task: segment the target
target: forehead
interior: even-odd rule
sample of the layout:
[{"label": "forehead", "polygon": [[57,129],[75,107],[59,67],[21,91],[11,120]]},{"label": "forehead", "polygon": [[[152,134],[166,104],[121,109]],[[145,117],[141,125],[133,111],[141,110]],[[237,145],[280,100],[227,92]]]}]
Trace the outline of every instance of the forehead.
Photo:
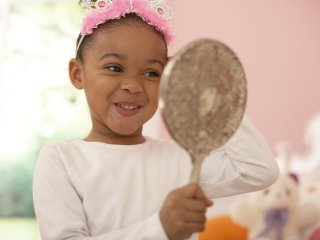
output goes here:
[{"label": "forehead", "polygon": [[85,54],[93,56],[98,57],[108,51],[108,52],[113,51],[112,52],[135,56],[136,58],[141,57],[145,57],[149,56],[156,57],[167,57],[167,47],[164,38],[152,27],[145,23],[133,22],[132,23],[118,24],[106,25],[95,30],[90,46]]}]

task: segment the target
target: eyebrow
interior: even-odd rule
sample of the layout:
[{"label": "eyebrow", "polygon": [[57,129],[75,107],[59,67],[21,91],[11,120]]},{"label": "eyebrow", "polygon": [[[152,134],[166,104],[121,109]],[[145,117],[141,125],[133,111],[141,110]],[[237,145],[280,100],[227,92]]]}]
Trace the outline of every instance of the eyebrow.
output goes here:
[{"label": "eyebrow", "polygon": [[99,60],[100,61],[104,59],[105,58],[112,57],[120,59],[125,59],[126,57],[126,56],[121,54],[115,53],[107,53],[103,55],[102,55]]},{"label": "eyebrow", "polygon": [[[101,61],[106,58],[112,57],[122,60],[126,58],[126,56],[121,54],[115,53],[105,53],[107,54],[103,54],[99,59],[99,61]],[[155,59],[149,59],[145,62],[149,64],[153,64],[157,63],[160,64],[164,69],[165,65],[162,61]]]},{"label": "eyebrow", "polygon": [[162,61],[155,59],[151,59],[146,61],[148,62],[146,63],[151,64],[157,63],[160,64],[164,69],[165,65]]}]

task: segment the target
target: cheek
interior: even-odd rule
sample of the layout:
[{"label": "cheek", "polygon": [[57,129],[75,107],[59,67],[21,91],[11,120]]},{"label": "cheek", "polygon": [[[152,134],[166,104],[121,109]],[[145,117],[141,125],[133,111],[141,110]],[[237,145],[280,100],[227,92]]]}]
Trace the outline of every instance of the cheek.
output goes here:
[{"label": "cheek", "polygon": [[149,103],[151,103],[154,108],[157,108],[158,107],[159,97],[159,85],[155,86],[153,86],[153,87],[149,89],[148,94]]},{"label": "cheek", "polygon": [[151,95],[153,99],[158,99],[160,86],[160,82],[154,83],[156,82],[150,82],[152,83],[148,83],[145,87],[146,91],[147,92],[149,97],[151,97]]},{"label": "cheek", "polygon": [[99,112],[103,111],[108,107],[110,103],[110,99],[112,95],[112,94],[111,90],[110,92],[107,86],[106,87],[103,85],[97,85],[95,86],[89,86],[91,87],[85,89],[85,93],[87,101],[88,104],[91,110],[98,113]]},{"label": "cheek", "polygon": [[107,76],[104,76],[102,72],[99,74],[91,75],[86,79],[85,84],[85,89],[86,93],[91,95],[94,97],[98,97],[110,95],[116,91],[119,87],[119,82],[112,78]]}]

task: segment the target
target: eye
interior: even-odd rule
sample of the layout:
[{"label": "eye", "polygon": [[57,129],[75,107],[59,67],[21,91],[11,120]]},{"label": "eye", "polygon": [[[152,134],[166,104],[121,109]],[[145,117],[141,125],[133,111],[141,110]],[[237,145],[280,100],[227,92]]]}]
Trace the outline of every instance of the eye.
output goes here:
[{"label": "eye", "polygon": [[117,66],[107,66],[106,68],[112,72],[114,72],[118,73],[122,72],[122,71],[121,67]]},{"label": "eye", "polygon": [[147,71],[144,75],[147,77],[151,78],[155,78],[160,77],[160,74],[156,71]]}]

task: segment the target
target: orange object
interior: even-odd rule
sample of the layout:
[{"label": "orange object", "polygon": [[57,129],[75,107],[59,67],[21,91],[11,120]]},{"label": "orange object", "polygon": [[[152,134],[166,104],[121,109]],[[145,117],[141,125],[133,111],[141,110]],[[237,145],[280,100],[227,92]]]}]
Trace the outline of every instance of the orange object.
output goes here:
[{"label": "orange object", "polygon": [[231,218],[229,216],[225,215],[220,215],[222,216],[218,216],[208,219],[208,220],[206,224],[206,230],[203,232],[199,234],[199,240],[247,240],[248,238],[248,230],[245,228],[233,222]]}]

